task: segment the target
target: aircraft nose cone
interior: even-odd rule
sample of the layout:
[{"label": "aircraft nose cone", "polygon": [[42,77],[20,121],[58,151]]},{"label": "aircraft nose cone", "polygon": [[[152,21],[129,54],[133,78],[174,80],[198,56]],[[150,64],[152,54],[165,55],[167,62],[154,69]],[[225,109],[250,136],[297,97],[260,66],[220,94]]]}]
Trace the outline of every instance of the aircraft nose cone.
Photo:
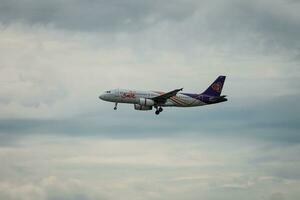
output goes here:
[{"label": "aircraft nose cone", "polygon": [[104,95],[103,94],[99,96],[99,99],[104,100]]}]

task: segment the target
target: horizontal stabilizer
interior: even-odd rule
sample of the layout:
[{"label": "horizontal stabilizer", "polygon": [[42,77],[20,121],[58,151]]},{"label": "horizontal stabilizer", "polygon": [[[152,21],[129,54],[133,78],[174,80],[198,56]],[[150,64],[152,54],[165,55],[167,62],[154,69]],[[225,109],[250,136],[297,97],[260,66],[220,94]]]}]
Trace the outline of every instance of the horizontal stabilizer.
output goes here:
[{"label": "horizontal stabilizer", "polygon": [[212,102],[220,102],[227,101],[227,98],[224,98],[228,95],[221,95],[223,96],[215,97],[211,97],[208,99]]}]

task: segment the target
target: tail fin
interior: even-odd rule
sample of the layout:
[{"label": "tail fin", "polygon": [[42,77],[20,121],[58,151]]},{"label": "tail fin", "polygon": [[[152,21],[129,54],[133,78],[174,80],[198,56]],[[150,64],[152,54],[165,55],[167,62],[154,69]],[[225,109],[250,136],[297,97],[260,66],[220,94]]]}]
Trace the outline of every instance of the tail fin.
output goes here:
[{"label": "tail fin", "polygon": [[216,97],[220,96],[225,80],[226,76],[220,76],[203,92],[202,94],[210,96],[214,96]]}]

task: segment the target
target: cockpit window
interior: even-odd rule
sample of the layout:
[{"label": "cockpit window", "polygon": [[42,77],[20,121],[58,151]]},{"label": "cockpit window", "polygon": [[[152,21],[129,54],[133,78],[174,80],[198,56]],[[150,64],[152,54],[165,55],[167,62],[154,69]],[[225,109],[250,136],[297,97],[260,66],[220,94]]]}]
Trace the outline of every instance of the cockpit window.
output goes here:
[{"label": "cockpit window", "polygon": [[106,91],[106,93],[111,93],[111,91]]}]

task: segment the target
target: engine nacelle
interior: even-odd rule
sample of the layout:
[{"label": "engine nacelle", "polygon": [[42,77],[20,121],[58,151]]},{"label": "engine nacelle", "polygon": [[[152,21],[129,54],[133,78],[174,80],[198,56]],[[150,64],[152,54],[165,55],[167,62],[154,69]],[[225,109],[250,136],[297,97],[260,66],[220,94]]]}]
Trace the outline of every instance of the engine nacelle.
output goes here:
[{"label": "engine nacelle", "polygon": [[134,109],[137,110],[145,110],[143,111],[148,110],[152,110],[152,106],[145,106],[138,104],[134,104]]},{"label": "engine nacelle", "polygon": [[139,104],[142,106],[153,106],[154,105],[154,101],[153,100],[144,98],[140,98],[139,100]]}]

